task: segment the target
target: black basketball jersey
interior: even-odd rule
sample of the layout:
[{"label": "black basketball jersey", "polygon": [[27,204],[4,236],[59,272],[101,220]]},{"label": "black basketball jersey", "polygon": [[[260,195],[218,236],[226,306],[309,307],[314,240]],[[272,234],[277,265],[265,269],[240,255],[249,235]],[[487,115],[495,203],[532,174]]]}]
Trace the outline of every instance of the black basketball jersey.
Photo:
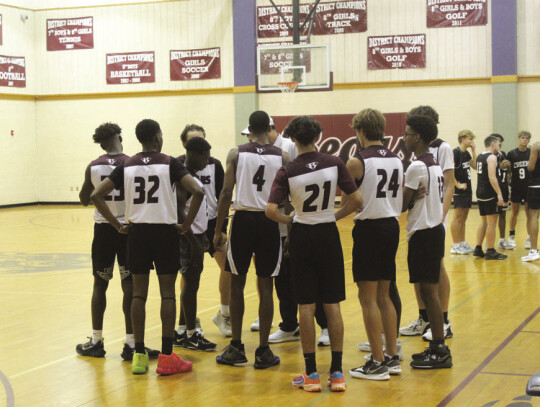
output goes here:
[{"label": "black basketball jersey", "polygon": [[501,150],[497,156],[497,169],[496,173],[499,186],[504,196],[504,192],[509,190],[507,179],[508,169],[503,170],[500,166],[501,162],[507,159],[506,153],[502,151]]},{"label": "black basketball jersey", "polygon": [[468,185],[466,190],[455,188],[454,191],[454,195],[467,195],[471,193],[471,181],[470,166],[470,162],[472,158],[470,154],[467,150],[463,151],[458,147],[453,150],[454,160],[454,170],[455,178],[458,183],[463,183]]},{"label": "black basketball jersey", "polygon": [[478,200],[488,200],[492,199],[497,196],[497,195],[491,184],[489,179],[487,159],[493,154],[487,151],[482,153],[477,156],[477,172],[478,178],[476,194]]},{"label": "black basketball jersey", "polygon": [[539,187],[540,185],[540,160],[537,159],[537,161],[534,170],[530,173],[530,177],[529,186],[532,187]]},{"label": "black basketball jersey", "polygon": [[530,175],[527,168],[529,161],[531,150],[528,148],[523,152],[518,149],[520,148],[515,148],[508,153],[507,157],[511,164],[511,187],[517,189],[525,189],[528,187],[530,179]]}]

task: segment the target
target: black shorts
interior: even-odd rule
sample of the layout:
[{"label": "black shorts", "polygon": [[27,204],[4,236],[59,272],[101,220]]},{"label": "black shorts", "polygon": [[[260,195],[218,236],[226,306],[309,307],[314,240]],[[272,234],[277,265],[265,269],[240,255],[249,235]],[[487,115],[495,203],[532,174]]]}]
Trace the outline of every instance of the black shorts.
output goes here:
[{"label": "black shorts", "polygon": [[339,233],[335,222],[312,225],[296,223],[292,224],[289,239],[290,267],[294,290],[298,304],[311,304],[320,302],[328,304],[338,303],[345,300],[345,281],[343,255]]},{"label": "black shorts", "polygon": [[154,269],[154,263],[157,274],[173,274],[178,272],[180,265],[179,232],[173,225],[159,224],[144,224],[131,224],[128,236],[128,247],[127,262],[132,273],[135,274],[148,274],[150,269]]},{"label": "black shorts", "polygon": [[480,216],[483,216],[494,215],[498,213],[498,207],[497,202],[498,202],[496,197],[492,198],[492,199],[485,201],[478,200],[478,206],[480,214]]},{"label": "black shorts", "polygon": [[282,254],[282,250],[281,241],[278,224],[266,217],[265,212],[261,211],[236,211],[233,216],[229,233],[229,239],[227,253],[226,271],[230,271],[234,274],[239,275],[243,275],[247,274],[253,255],[255,256],[255,265],[257,277],[273,277],[277,276],[279,272]]},{"label": "black shorts", "polygon": [[186,237],[182,235],[179,236],[180,262],[180,274],[202,274],[204,263],[204,251],[206,251],[208,247],[208,240],[205,233],[201,234],[195,234],[194,237],[197,242],[200,246],[202,250],[200,256],[194,257],[191,254],[192,250],[191,245]]},{"label": "black shorts", "polygon": [[536,188],[536,187],[533,188],[529,187],[528,189],[528,193],[527,200],[529,209],[536,210],[540,209],[540,188]]},{"label": "black shorts", "polygon": [[94,236],[92,244],[92,257],[93,275],[107,281],[113,279],[113,273],[115,258],[117,259],[119,267],[121,280],[131,276],[130,270],[126,268],[127,235],[118,233],[116,229],[108,223],[94,223]]},{"label": "black shorts", "polygon": [[[209,220],[207,229],[205,233],[209,244],[207,252],[213,257],[214,254],[216,250],[215,249],[213,245],[213,241],[215,232],[215,229],[217,218],[214,218]],[[222,233],[223,233],[227,234],[228,218],[226,218],[223,224],[222,229]]]},{"label": "black shorts", "polygon": [[454,208],[461,208],[470,209],[472,206],[472,193],[468,194],[456,194],[453,196],[454,202]]},{"label": "black shorts", "polygon": [[353,242],[353,277],[355,282],[362,281],[376,281],[381,280],[396,281],[396,266],[395,259],[399,243],[400,228],[397,219],[393,218],[357,220],[352,232]]},{"label": "black shorts", "polygon": [[511,192],[510,199],[512,203],[525,204],[527,203],[528,187],[519,187],[521,188],[515,187],[511,187]]},{"label": "black shorts", "polygon": [[407,258],[410,278],[408,282],[413,283],[423,282],[428,283],[438,283],[440,274],[441,262],[444,256],[445,229],[442,224],[433,228],[420,230],[414,232],[409,241],[408,255]]}]

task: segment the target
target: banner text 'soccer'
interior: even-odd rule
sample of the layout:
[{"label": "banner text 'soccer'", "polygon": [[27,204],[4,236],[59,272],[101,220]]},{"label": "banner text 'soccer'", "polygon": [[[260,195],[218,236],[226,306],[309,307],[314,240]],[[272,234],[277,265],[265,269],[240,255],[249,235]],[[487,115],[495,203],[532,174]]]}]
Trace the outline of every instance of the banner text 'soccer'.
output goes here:
[{"label": "banner text 'soccer'", "polygon": [[187,50],[170,50],[170,80],[190,80],[213,79],[217,79],[221,78],[221,70],[220,47],[216,48]]}]

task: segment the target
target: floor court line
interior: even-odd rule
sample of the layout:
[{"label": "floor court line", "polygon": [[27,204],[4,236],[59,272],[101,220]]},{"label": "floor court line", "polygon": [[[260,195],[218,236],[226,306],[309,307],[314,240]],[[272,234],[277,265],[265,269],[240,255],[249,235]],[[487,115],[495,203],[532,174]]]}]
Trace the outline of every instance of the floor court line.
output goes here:
[{"label": "floor court line", "polygon": [[479,374],[498,375],[518,376],[530,377],[533,374],[520,374],[514,373],[496,372],[480,372]]}]

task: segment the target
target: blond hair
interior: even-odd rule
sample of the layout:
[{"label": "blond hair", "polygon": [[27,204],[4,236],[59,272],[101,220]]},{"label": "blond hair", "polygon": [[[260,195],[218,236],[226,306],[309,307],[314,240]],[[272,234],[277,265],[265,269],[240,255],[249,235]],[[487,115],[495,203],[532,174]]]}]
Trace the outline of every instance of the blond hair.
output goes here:
[{"label": "blond hair", "polygon": [[373,109],[368,108],[361,111],[354,116],[351,126],[353,128],[356,130],[363,130],[364,134],[367,139],[372,141],[383,140],[384,136],[386,121],[383,115],[380,111]]},{"label": "blond hair", "polygon": [[470,137],[473,139],[477,138],[476,137],[474,133],[472,131],[468,130],[461,130],[458,134],[458,141],[460,144],[464,137]]}]

